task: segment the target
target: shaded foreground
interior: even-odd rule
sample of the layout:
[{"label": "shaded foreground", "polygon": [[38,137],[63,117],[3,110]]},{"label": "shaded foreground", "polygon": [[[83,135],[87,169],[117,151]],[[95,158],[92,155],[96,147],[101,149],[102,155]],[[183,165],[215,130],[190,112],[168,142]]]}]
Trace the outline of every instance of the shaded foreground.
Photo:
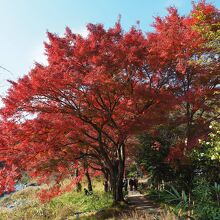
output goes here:
[{"label": "shaded foreground", "polygon": [[142,194],[138,191],[129,191],[128,196],[126,196],[126,204],[121,203],[121,206],[120,204],[116,207],[112,207],[98,212],[93,215],[83,217],[82,219],[110,219],[115,220],[119,219],[120,220],[124,219],[129,220],[140,220],[144,219],[153,220],[157,219],[158,220],[174,220],[178,219],[173,214],[169,213],[162,209],[159,205],[155,203],[146,196]]},{"label": "shaded foreground", "polygon": [[7,196],[0,199],[0,220],[40,220],[49,219],[53,220],[70,219],[109,219],[159,219],[164,220],[168,219],[170,220],[175,219],[174,217],[165,213],[158,205],[154,203],[145,196],[136,191],[134,192],[129,192],[126,198],[126,203],[121,203],[116,206],[112,206],[113,202],[111,194],[103,192],[103,186],[101,181],[97,181],[94,185],[94,194],[86,197],[83,192],[79,192],[73,191],[60,196],[47,203],[41,204],[36,196],[37,192],[45,186],[31,186]]},{"label": "shaded foreground", "polygon": [[84,192],[80,192],[72,191],[55,198],[49,202],[42,204],[38,199],[37,195],[38,191],[46,186],[34,187],[28,187],[22,190],[6,196],[0,199],[0,220],[18,220],[25,219],[30,220],[59,219],[73,219],[76,217],[76,213],[83,212],[87,214],[91,214],[101,209],[111,207],[112,203],[112,197],[110,193],[103,193],[102,184],[101,182],[96,182],[94,189],[94,194],[89,196],[85,196]]}]

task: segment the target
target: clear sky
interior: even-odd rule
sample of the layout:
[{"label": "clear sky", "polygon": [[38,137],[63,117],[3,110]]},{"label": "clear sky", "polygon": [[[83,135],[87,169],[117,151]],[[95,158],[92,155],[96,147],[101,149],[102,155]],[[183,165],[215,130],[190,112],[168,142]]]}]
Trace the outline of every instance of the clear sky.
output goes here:
[{"label": "clear sky", "polygon": [[[68,26],[74,31],[85,35],[87,31],[85,27],[87,23],[102,23],[107,27],[114,25],[120,13],[122,15],[121,22],[126,31],[132,25],[136,24],[139,19],[141,28],[146,32],[151,30],[151,25],[153,21],[153,16],[165,16],[167,6],[176,6],[179,10],[181,14],[185,14],[189,12],[191,8],[191,0],[0,0],[0,26],[1,30],[0,39],[0,65],[10,70],[12,74],[0,69],[0,95],[4,95],[8,86],[6,79],[11,79],[15,80],[25,74],[29,72],[35,60],[44,64],[46,61],[44,54],[43,41],[46,41],[46,30],[60,34],[64,32],[66,26]],[[220,0],[208,1],[220,8]]]}]

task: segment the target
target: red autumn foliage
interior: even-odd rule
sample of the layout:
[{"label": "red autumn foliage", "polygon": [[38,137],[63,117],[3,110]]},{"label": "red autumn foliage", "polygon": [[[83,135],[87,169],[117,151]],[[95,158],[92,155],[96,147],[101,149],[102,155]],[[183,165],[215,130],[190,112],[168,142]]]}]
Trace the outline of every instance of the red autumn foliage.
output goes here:
[{"label": "red autumn foliage", "polygon": [[[30,73],[12,85],[7,97],[4,99],[5,107],[2,112],[5,119],[9,119],[15,128],[9,130],[18,134],[15,138],[16,143],[9,143],[6,154],[0,160],[7,161],[8,152],[13,155],[18,151],[14,160],[20,163],[20,170],[27,170],[32,177],[39,177],[40,181],[47,182],[54,180],[58,182],[74,170],[71,166],[84,158],[89,158],[90,163],[96,165],[102,170],[107,170],[111,177],[115,200],[122,200],[121,186],[124,171],[125,151],[128,137],[150,127],[159,121],[164,121],[158,114],[165,114],[169,109],[164,107],[168,104],[170,94],[166,89],[162,89],[162,79],[154,80],[148,69],[146,43],[146,39],[140,30],[133,28],[127,33],[123,32],[120,24],[116,23],[115,27],[105,30],[102,25],[88,25],[89,34],[87,38],[72,34],[68,28],[65,36],[61,37],[48,33],[50,43],[45,45],[48,58],[48,66],[37,65]],[[29,117],[24,118],[25,114],[34,114],[33,119]],[[13,145],[13,149],[8,147]]]},{"label": "red autumn foliage", "polygon": [[87,26],[89,33],[87,37],[73,34],[68,27],[64,37],[60,37],[55,34],[48,33],[49,43],[44,43],[49,64],[45,66],[38,64],[26,75],[17,82],[13,82],[7,96],[3,99],[5,106],[2,110],[2,121],[0,139],[0,161],[4,161],[6,167],[0,172],[13,173],[9,175],[14,181],[1,179],[2,191],[10,191],[21,173],[25,171],[32,177],[37,178],[39,182],[56,183],[50,192],[43,191],[40,198],[44,201],[63,192],[58,184],[63,179],[74,175],[76,169],[80,170],[78,178],[83,176],[85,159],[90,167],[108,174],[110,178],[114,198],[117,202],[123,199],[122,188],[122,182],[126,157],[136,151],[131,145],[132,137],[145,131],[153,131],[155,127],[168,121],[172,115],[176,126],[186,126],[186,132],[184,136],[187,140],[186,147],[174,147],[170,155],[170,161],[177,156],[182,154],[185,149],[190,149],[195,146],[194,141],[207,132],[210,121],[216,117],[214,113],[217,101],[218,70],[214,60],[208,63],[200,64],[195,61],[205,55],[207,50],[204,46],[207,40],[194,28],[191,15],[186,17],[180,16],[175,8],[170,8],[165,18],[156,18],[154,25],[155,31],[147,35],[133,26],[127,33],[123,31],[119,21],[114,27],[107,30],[101,24],[95,25],[91,24]]},{"label": "red autumn foliage", "polygon": [[172,122],[176,127],[181,126],[185,128],[185,132],[177,145],[172,147],[170,154],[167,159],[175,164],[177,157],[180,162],[186,160],[186,151],[198,145],[198,139],[204,139],[210,131],[209,126],[211,121],[219,119],[219,114],[216,109],[219,103],[219,74],[220,70],[219,59],[219,55],[211,51],[206,45],[209,41],[202,33],[200,29],[205,24],[217,24],[220,20],[220,13],[213,5],[205,3],[205,1],[202,1],[196,5],[194,4],[192,12],[187,16],[180,16],[175,8],[170,8],[168,16],[164,18],[157,18],[154,24],[155,32],[149,34],[148,39],[149,61],[153,69],[161,74],[167,75],[168,84],[168,88],[175,98],[175,110],[172,116]]}]

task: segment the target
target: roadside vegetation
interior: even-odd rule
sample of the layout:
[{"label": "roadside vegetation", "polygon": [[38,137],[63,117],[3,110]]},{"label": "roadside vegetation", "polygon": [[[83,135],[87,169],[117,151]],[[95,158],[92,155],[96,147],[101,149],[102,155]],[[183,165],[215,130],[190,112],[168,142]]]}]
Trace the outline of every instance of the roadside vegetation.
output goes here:
[{"label": "roadside vegetation", "polygon": [[[146,134],[140,138],[141,142],[137,164],[140,166],[144,167],[150,178],[148,180],[147,184],[143,187],[142,192],[147,194],[152,199],[160,203],[166,209],[172,212],[181,219],[217,220],[220,219],[220,139],[220,124],[216,122],[211,125],[213,131],[209,134],[209,138],[205,141],[201,141],[197,149],[195,149],[187,154],[184,161],[180,162],[174,166],[172,166],[166,162],[169,149],[174,143],[177,138],[172,130],[167,128],[160,129],[156,138]],[[159,150],[155,148],[155,141],[163,147]]]},{"label": "roadside vegetation", "polygon": [[[43,203],[40,202],[37,196],[37,192],[45,186],[37,187],[39,186],[31,186],[26,188],[22,190],[11,194],[0,199],[0,220],[22,220],[20,219],[28,220],[32,220],[57,219],[72,219],[76,218],[78,212],[80,216],[85,215],[91,215],[103,209],[111,208],[112,204],[112,195],[109,193],[103,193],[103,186],[101,180],[94,181],[93,194],[88,196],[85,195],[83,191],[77,193],[76,190],[71,191],[53,199],[49,202]],[[6,208],[12,205],[16,206],[12,208]]]}]

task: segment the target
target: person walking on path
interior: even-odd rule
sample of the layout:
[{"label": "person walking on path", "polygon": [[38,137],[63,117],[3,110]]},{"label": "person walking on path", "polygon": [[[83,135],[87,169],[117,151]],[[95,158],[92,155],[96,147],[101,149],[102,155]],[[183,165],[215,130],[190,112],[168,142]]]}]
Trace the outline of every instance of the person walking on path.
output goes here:
[{"label": "person walking on path", "polygon": [[138,178],[134,178],[134,188],[136,192],[138,188]]},{"label": "person walking on path", "polygon": [[133,191],[134,181],[131,177],[129,180],[130,191]]}]

